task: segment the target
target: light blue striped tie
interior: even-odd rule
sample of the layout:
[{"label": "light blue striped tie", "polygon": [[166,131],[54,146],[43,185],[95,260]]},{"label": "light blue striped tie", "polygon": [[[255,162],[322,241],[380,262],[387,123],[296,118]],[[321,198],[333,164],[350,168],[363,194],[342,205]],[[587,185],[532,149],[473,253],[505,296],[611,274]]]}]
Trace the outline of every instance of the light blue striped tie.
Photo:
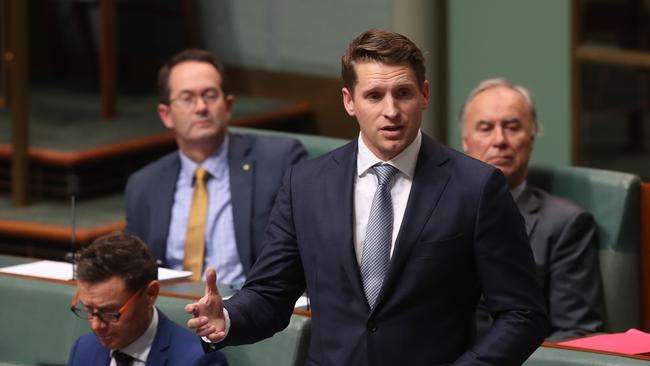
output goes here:
[{"label": "light blue striped tie", "polygon": [[378,186],[373,199],[367,229],[363,250],[361,264],[360,268],[364,290],[370,308],[373,309],[381,289],[382,284],[389,267],[391,246],[393,227],[393,212],[391,195],[390,190],[390,182],[393,177],[398,171],[395,167],[385,164],[373,166],[377,176]]}]

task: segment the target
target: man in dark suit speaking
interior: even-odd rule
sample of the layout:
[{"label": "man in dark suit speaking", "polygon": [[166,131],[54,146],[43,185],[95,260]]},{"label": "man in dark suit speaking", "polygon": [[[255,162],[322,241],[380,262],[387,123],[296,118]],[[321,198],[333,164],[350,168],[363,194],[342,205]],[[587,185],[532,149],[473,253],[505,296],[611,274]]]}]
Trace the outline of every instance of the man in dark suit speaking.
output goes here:
[{"label": "man in dark suit speaking", "polygon": [[[435,142],[420,131],[422,113],[428,107],[429,89],[421,51],[408,38],[396,33],[370,29],[353,40],[342,59],[344,108],[359,121],[360,138],[319,158],[295,165],[285,176],[266,231],[264,248],[242,291],[224,303],[216,290],[214,269],[207,272],[208,287],[202,300],[185,307],[193,316],[187,325],[210,342],[208,348],[254,342],[286,327],[295,301],[307,286],[312,302],[312,330],[307,365],[520,365],[546,336],[547,319],[522,219],[499,170]],[[498,315],[490,334],[475,344],[475,308],[482,292],[491,310]]]},{"label": "man in dark suit speaking", "polygon": [[155,256],[167,267],[192,271],[196,280],[200,279],[207,264],[220,270],[221,282],[241,285],[260,252],[264,229],[285,171],[292,164],[306,157],[306,151],[297,140],[281,137],[244,135],[228,133],[227,123],[231,116],[234,97],[224,90],[224,69],[215,56],[205,50],[189,49],[176,54],[159,71],[159,97],[158,114],[165,126],[174,131],[179,149],[148,165],[130,177],[126,185],[127,231],[136,234],[152,247]]},{"label": "man in dark suit speaking", "polygon": [[[502,79],[490,79],[482,82],[470,93],[461,113],[461,125],[463,148],[469,155],[493,165],[501,170],[506,177],[511,192],[526,222],[527,231],[537,267],[538,279],[545,294],[550,320],[549,341],[575,337],[603,330],[603,320],[604,308],[601,279],[598,261],[596,226],[592,215],[571,201],[550,194],[540,189],[527,184],[528,164],[539,128],[532,94],[525,88]],[[490,326],[489,312],[480,304],[478,315],[479,327],[481,331]]]}]

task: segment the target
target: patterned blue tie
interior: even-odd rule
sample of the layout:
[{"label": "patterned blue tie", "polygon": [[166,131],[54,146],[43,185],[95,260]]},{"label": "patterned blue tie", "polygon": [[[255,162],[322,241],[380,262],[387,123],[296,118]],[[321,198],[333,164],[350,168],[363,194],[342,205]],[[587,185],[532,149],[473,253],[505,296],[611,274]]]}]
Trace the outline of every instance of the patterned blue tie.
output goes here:
[{"label": "patterned blue tie", "polygon": [[389,268],[391,243],[392,239],[393,225],[393,212],[391,195],[390,190],[390,182],[393,177],[398,171],[395,167],[385,164],[373,166],[377,176],[378,186],[374,196],[371,208],[363,250],[361,264],[360,268],[364,290],[370,308],[373,309],[382,286],[383,280]]}]

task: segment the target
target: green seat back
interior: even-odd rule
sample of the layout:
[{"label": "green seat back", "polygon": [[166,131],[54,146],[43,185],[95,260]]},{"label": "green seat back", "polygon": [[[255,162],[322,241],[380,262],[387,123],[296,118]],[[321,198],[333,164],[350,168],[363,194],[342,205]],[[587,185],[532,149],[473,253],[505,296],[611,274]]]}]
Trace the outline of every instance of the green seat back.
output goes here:
[{"label": "green seat back", "polygon": [[592,213],[597,224],[600,244],[599,256],[601,273],[603,280],[606,311],[606,332],[618,332],[640,326],[640,287],[639,220],[639,177],[633,174],[579,167],[543,167],[537,166],[530,169],[528,180],[530,184],[541,188],[553,194],[571,199]]},{"label": "green seat back", "polygon": [[299,140],[305,147],[310,157],[316,157],[335,149],[343,145],[348,142],[348,140],[337,138],[295,133],[281,132],[249,128],[235,127],[229,127],[229,131],[245,134],[251,134],[274,135],[289,137]]},{"label": "green seat back", "polygon": [[539,347],[523,365],[526,366],[637,366],[648,365],[648,361],[620,356],[611,355],[592,352],[586,352],[563,349],[547,347]]},{"label": "green seat back", "polygon": [[8,275],[0,275],[0,286],[2,297],[0,308],[0,361],[5,362],[30,365],[66,365],[70,348],[75,340],[81,335],[89,331],[88,321],[77,318],[69,309],[76,289],[73,285],[20,278]]},{"label": "green seat back", "polygon": [[[250,345],[227,347],[222,350],[227,357],[230,366],[298,366],[304,365],[308,348],[311,326],[311,318],[294,314],[291,318],[290,323],[286,329],[263,341]],[[184,311],[184,306],[192,300],[162,296],[157,300],[157,306],[171,319],[184,327],[189,317]]]}]

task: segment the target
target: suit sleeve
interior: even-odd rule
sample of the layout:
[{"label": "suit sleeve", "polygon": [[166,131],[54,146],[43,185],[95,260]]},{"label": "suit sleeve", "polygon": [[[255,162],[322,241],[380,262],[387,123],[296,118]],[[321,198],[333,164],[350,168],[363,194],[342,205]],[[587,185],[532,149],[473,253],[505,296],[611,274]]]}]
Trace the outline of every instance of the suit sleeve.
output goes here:
[{"label": "suit sleeve", "polygon": [[80,364],[76,361],[77,349],[78,347],[80,342],[80,338],[78,338],[73,345],[70,351],[70,354],[68,360],[68,365],[71,366]]},{"label": "suit sleeve", "polygon": [[126,185],[125,192],[126,218],[126,225],[125,232],[138,235],[137,228],[138,226],[137,221],[139,216],[136,212],[137,203],[135,202],[136,198],[135,187],[134,177],[135,176],[131,175],[128,180]]},{"label": "suit sleeve", "polygon": [[549,313],[551,324],[551,335],[548,340],[557,340],[584,335],[584,334],[602,331],[603,325],[603,299],[601,279],[598,261],[597,231],[593,218],[588,212],[580,211],[564,223],[557,241],[552,250],[550,259],[549,300]]},{"label": "suit sleeve", "polygon": [[291,190],[291,182],[292,168],[289,168],[276,199],[265,234],[263,249],[254,266],[245,285],[241,291],[230,299],[225,301],[225,306],[228,310],[231,321],[231,327],[227,337],[220,346],[252,343],[271,336],[287,326],[294,308],[295,302],[305,289],[305,279],[294,227]]},{"label": "suit sleeve", "polygon": [[493,325],[474,347],[463,354],[453,365],[521,365],[541,343],[547,334],[548,322],[542,294],[535,273],[535,267],[531,249],[527,239],[524,222],[505,184],[505,180],[500,171],[494,170],[484,186],[475,223],[475,257],[477,273],[487,306],[494,320]]}]

